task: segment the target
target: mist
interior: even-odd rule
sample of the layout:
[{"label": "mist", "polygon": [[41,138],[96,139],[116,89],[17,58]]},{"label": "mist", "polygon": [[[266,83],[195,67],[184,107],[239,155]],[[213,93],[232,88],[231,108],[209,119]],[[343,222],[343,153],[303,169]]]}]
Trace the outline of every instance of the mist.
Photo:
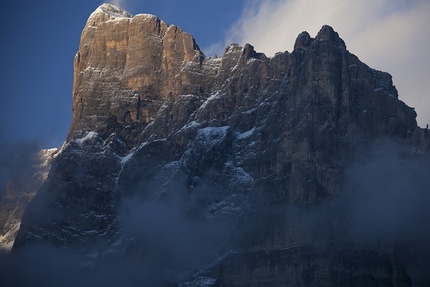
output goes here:
[{"label": "mist", "polygon": [[36,141],[19,141],[21,140],[12,141],[4,140],[0,138],[0,192],[4,188],[9,180],[14,180],[22,173],[24,169],[27,169],[30,163],[30,157],[40,151],[40,144]]},{"label": "mist", "polygon": [[65,249],[45,244],[29,244],[24,248],[12,251],[7,258],[0,263],[0,286],[162,286],[187,280],[192,274],[197,272],[218,258],[232,234],[236,218],[211,218],[192,200],[186,198],[182,185],[178,181],[176,190],[171,190],[167,196],[156,200],[143,200],[139,194],[123,198],[118,205],[117,232],[110,241],[107,248],[105,243],[87,244],[84,247]]},{"label": "mist", "polygon": [[351,218],[351,235],[360,236],[366,239],[389,239],[397,241],[411,241],[416,243],[430,240],[430,161],[427,156],[416,154],[415,158],[408,155],[411,151],[391,143],[382,143],[382,146],[367,159],[354,164],[348,171],[346,177],[345,192],[349,198],[349,210]]},{"label": "mist", "polygon": [[[123,199],[118,208],[118,232],[109,243],[111,247],[98,251],[96,255],[88,256],[88,250],[97,250],[99,246],[86,246],[84,250],[67,250],[45,245],[30,245],[23,249],[13,251],[0,268],[0,286],[36,285],[51,286],[162,286],[189,279],[232,249],[259,245],[277,232],[285,232],[293,237],[303,239],[301,244],[312,244],[329,250],[334,245],[350,248],[375,250],[392,254],[407,270],[415,285],[428,286],[430,278],[426,271],[430,269],[430,208],[430,159],[421,152],[391,141],[378,141],[373,143],[372,151],[363,155],[345,171],[342,187],[338,194],[323,203],[311,206],[275,206],[268,203],[263,193],[254,190],[250,203],[252,212],[230,217],[216,218],[209,216],[197,201],[191,199],[181,182],[172,184],[168,194],[155,200],[144,200],[137,194]],[[198,190],[203,195],[206,190]]]},{"label": "mist", "polygon": [[384,141],[374,143],[378,147],[368,156],[355,163],[347,170],[343,192],[345,198],[346,220],[348,235],[358,246],[383,250],[388,249],[393,252],[397,260],[404,266],[411,277],[413,283],[419,286],[430,286],[430,248],[429,244],[430,238],[430,157],[417,150],[396,143]]},{"label": "mist", "polygon": [[228,240],[233,232],[234,218],[209,219],[204,212],[194,203],[188,202],[186,198],[176,195],[168,199],[146,202],[140,202],[135,198],[128,199],[125,203],[121,215],[121,220],[125,230],[126,237],[142,241],[147,248],[143,255],[152,266],[157,266],[159,276],[164,278],[171,277],[178,279],[191,270],[209,264],[219,256],[224,245]]},{"label": "mist", "polygon": [[272,205],[264,200],[264,194],[258,198],[260,203],[256,205],[258,212],[248,216],[247,221],[238,226],[235,242],[240,246],[247,244],[251,246],[264,246],[265,242],[278,238],[279,242],[291,242],[292,246],[312,245],[316,251],[333,252],[333,246],[359,250],[372,250],[393,255],[395,260],[405,267],[414,284],[418,286],[430,286],[430,245],[430,160],[429,156],[414,148],[390,140],[379,140],[371,143],[372,149],[362,154],[344,173],[339,193],[319,204],[310,205]]},{"label": "mist", "polygon": [[313,238],[313,242],[321,245],[332,243],[360,249],[368,249],[393,254],[396,261],[400,262],[406,269],[414,284],[418,286],[430,286],[430,245],[430,179],[430,157],[418,150],[394,141],[384,140],[379,140],[372,143],[373,148],[369,153],[365,153],[344,172],[342,187],[338,195],[317,206],[310,207],[293,207],[287,208],[286,217],[291,218],[299,222],[302,227],[311,231],[308,237]]}]

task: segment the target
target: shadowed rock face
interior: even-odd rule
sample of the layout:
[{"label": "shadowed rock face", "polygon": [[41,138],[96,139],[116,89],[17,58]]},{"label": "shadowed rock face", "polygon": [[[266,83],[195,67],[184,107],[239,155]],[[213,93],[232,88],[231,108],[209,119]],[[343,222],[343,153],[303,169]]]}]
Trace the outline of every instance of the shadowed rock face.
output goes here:
[{"label": "shadowed rock face", "polygon": [[[82,33],[80,46],[74,62],[73,119],[66,144],[55,159],[48,179],[26,211],[14,248],[19,249],[38,241],[72,249],[82,247],[87,252],[97,252],[100,257],[113,252],[144,261],[165,253],[152,246],[146,231],[162,225],[162,220],[149,223],[142,219],[156,215],[150,213],[129,218],[128,222],[145,221],[147,228],[140,232],[146,236],[128,236],[129,230],[140,228],[124,221],[128,199],[133,198],[144,206],[153,203],[180,205],[178,218],[186,218],[177,225],[190,227],[189,222],[206,222],[207,226],[228,220],[216,241],[216,254],[188,268],[190,276],[176,281],[189,281],[188,286],[248,286],[275,286],[288,284],[295,286],[410,286],[410,280],[390,249],[365,248],[344,234],[343,208],[335,211],[336,222],[329,220],[318,226],[311,215],[291,212],[290,208],[314,209],[342,195],[342,185],[345,172],[354,162],[375,149],[375,140],[382,138],[398,142],[425,156],[430,151],[430,133],[416,125],[414,110],[400,101],[390,75],[370,68],[347,50],[344,42],[330,26],[323,26],[315,39],[304,31],[298,36],[292,52],[277,53],[272,59],[256,52],[252,46],[231,44],[220,58],[208,58],[200,50],[192,36],[152,15],[131,15],[111,5],[103,4],[90,16]],[[323,251],[308,246],[324,243]],[[201,273],[189,270],[198,266]],[[159,210],[151,205],[145,210]],[[196,238],[205,237],[196,231]]]},{"label": "shadowed rock face", "polygon": [[36,194],[47,177],[53,160],[58,152],[56,148],[52,149],[42,150],[28,158],[25,158],[21,168],[19,168],[16,175],[8,181],[6,185],[0,194],[0,204],[1,208],[0,215],[0,252],[9,252],[13,245],[15,238],[20,226],[22,215],[28,204]]},{"label": "shadowed rock face", "polygon": [[80,48],[75,59],[75,78],[73,96],[74,116],[68,140],[83,137],[86,132],[95,131],[104,140],[114,133],[131,149],[148,140],[163,139],[175,142],[174,148],[183,151],[190,138],[182,135],[182,128],[193,121],[206,126],[229,126],[237,133],[255,130],[249,138],[260,143],[261,147],[251,147],[255,152],[255,158],[242,159],[241,167],[252,173],[255,179],[268,178],[262,188],[269,188],[274,201],[298,203],[316,203],[338,190],[341,172],[356,156],[361,143],[385,136],[403,138],[419,137],[420,132],[415,121],[416,112],[400,101],[389,74],[371,69],[347,51],[343,41],[331,27],[325,25],[314,40],[305,32],[298,36],[293,53],[279,53],[270,59],[258,53],[248,43],[244,48],[233,44],[227,48],[222,58],[205,58],[191,36],[175,26],[170,26],[152,15],[139,15],[132,17],[127,13],[120,14],[111,6],[105,5],[97,9],[90,17],[82,33]]}]

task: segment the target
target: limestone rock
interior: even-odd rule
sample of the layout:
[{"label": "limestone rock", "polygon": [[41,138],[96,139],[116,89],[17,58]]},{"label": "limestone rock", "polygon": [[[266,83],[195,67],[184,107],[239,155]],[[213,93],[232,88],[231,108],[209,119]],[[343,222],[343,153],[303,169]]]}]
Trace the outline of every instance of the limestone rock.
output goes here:
[{"label": "limestone rock", "polygon": [[146,14],[140,14],[133,17],[129,14],[109,4],[103,4],[90,16],[82,33],[80,47],[75,59],[74,68],[73,109],[74,115],[68,140],[81,137],[85,131],[96,131],[106,138],[112,133],[117,133],[132,146],[136,144],[139,135],[148,124],[154,120],[156,112],[160,109],[163,100],[168,99],[173,94],[181,93],[188,89],[191,94],[196,88],[183,86],[191,86],[194,77],[180,74],[186,63],[193,62],[199,64],[202,59],[202,54],[191,35],[182,31],[178,26],[169,26],[155,16]]},{"label": "limestone rock", "polygon": [[[374,150],[373,141],[386,137],[419,151],[423,156],[429,154],[430,132],[417,127],[414,110],[399,100],[390,74],[370,68],[347,50],[344,42],[331,27],[325,25],[314,39],[305,32],[299,34],[293,52],[278,53],[272,59],[255,51],[252,45],[229,44],[222,57],[209,58],[202,53],[191,35],[150,15],[140,14],[133,16],[109,4],[103,4],[90,17],[82,33],[80,46],[74,62],[73,119],[67,142],[54,161],[49,177],[25,212],[14,250],[42,242],[61,247],[90,249],[101,257],[114,253],[132,260],[153,260],[167,255],[151,245],[151,235],[141,236],[133,233],[138,227],[123,222],[123,208],[131,198],[153,210],[167,204],[166,214],[175,209],[175,202],[184,202],[174,220],[185,219],[187,228],[205,222],[209,227],[225,221],[233,222],[232,232],[226,235],[212,238],[223,242],[213,258],[198,261],[200,273],[176,267],[177,274],[189,274],[176,280],[190,286],[205,276],[217,286],[249,286],[253,280],[262,287],[266,281],[276,285],[312,286],[324,281],[325,286],[350,283],[360,277],[356,286],[372,286],[384,282],[385,286],[410,286],[409,279],[391,251],[358,247],[344,238],[343,224],[330,221],[318,227],[308,217],[288,216],[291,208],[317,209],[330,200],[339,197],[345,172],[353,163]],[[332,244],[323,252],[308,252],[307,246],[316,246],[326,240]],[[336,229],[327,237],[322,237],[321,228]],[[353,269],[354,262],[360,262],[360,268]],[[340,269],[349,274],[340,276]]]}]

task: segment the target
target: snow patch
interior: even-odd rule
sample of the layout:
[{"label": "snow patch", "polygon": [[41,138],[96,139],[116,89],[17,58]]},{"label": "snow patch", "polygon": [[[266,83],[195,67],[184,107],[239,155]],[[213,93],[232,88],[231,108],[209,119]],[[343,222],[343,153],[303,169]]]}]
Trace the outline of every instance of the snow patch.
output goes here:
[{"label": "snow patch", "polygon": [[212,286],[216,283],[216,279],[209,277],[200,276],[191,282],[188,282],[184,284],[181,284],[181,287],[208,287]]},{"label": "snow patch", "polygon": [[121,166],[123,167],[130,158],[134,155],[134,151],[131,152],[125,156],[121,157],[119,157],[120,159]]},{"label": "snow patch", "polygon": [[243,49],[240,45],[233,43],[229,45],[226,49],[224,55],[229,55],[227,54],[238,52],[242,50]]},{"label": "snow patch", "polygon": [[222,57],[219,57],[215,58],[210,58],[207,60],[215,63],[221,63],[222,61]]},{"label": "snow patch", "polygon": [[118,7],[114,5],[110,4],[103,4],[96,9],[96,11],[99,9],[103,12],[113,17],[118,18],[132,18],[132,15]]},{"label": "snow patch", "polygon": [[80,144],[81,144],[86,141],[98,137],[98,133],[94,131],[90,131],[92,132],[88,132],[83,138],[77,139],[75,141]]},{"label": "snow patch", "polygon": [[103,73],[103,70],[101,69],[89,66],[83,71],[88,72],[95,72],[101,74]]},{"label": "snow patch", "polygon": [[200,125],[201,127],[201,123],[195,121],[191,121],[191,122],[182,127],[178,132],[184,130],[195,128],[199,127]]},{"label": "snow patch", "polygon": [[252,135],[255,129],[255,127],[253,128],[252,129],[245,132],[241,133],[237,136],[237,139],[241,139],[246,138]]},{"label": "snow patch", "polygon": [[[129,13],[114,5],[105,3],[101,5],[89,16],[87,23],[91,23],[94,19],[93,18],[100,14],[107,14],[110,19],[106,21],[108,22],[113,21],[124,20],[128,20],[134,17],[133,16],[133,15]],[[96,26],[90,25],[90,27],[94,27]]]},{"label": "snow patch", "polygon": [[246,186],[250,187],[254,185],[254,180],[252,176],[240,167],[235,165],[232,161],[228,161],[225,165],[229,172],[232,176],[232,180],[231,182],[233,186],[237,184],[239,186]]},{"label": "snow patch", "polygon": [[204,60],[203,69],[209,74],[216,75],[218,70],[220,69],[222,62],[223,61],[221,57],[219,58],[207,58]]},{"label": "snow patch", "polygon": [[140,144],[138,148],[134,151],[133,152],[133,153],[139,150],[140,150],[147,145],[155,142],[162,142],[166,141],[166,138],[161,138],[163,139],[157,139],[144,142]]},{"label": "snow patch", "polygon": [[210,96],[199,108],[200,109],[205,109],[209,102],[216,100],[222,99],[221,98],[221,94],[218,92],[216,92],[216,93]]},{"label": "snow patch", "polygon": [[141,17],[145,19],[152,19],[150,20],[154,19],[158,19],[158,17],[152,14],[148,14],[144,13],[142,14],[136,14],[135,17],[137,16]]},{"label": "snow patch", "polygon": [[247,110],[242,113],[243,114],[250,114],[256,111],[257,109],[258,108],[254,108]]},{"label": "snow patch", "polygon": [[197,133],[197,137],[202,137],[208,140],[218,139],[223,137],[226,135],[227,131],[230,127],[231,126],[223,126],[221,127],[208,127],[200,129]]},{"label": "snow patch", "polygon": [[198,96],[192,94],[189,94],[185,95],[179,95],[179,98],[183,99],[194,98],[198,98]]}]

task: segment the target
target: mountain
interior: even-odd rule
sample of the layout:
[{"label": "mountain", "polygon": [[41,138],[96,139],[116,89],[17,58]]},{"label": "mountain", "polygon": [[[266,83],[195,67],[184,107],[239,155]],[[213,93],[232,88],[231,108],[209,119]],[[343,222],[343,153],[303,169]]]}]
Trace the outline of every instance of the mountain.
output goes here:
[{"label": "mountain", "polygon": [[8,252],[11,249],[20,226],[21,219],[24,211],[28,204],[36,194],[48,175],[52,161],[58,152],[57,148],[42,150],[36,154],[29,157],[25,156],[23,158],[22,169],[18,168],[18,175],[10,178],[0,194],[0,205],[2,208],[0,214],[0,251],[4,251]]},{"label": "mountain", "polygon": [[[344,42],[330,26],[323,26],[314,39],[306,31],[298,35],[293,51],[278,53],[270,59],[250,46],[228,45],[222,57],[205,57],[191,35],[148,14],[132,15],[110,4],[103,4],[91,14],[82,32],[80,45],[74,61],[73,119],[66,142],[53,160],[48,177],[24,212],[8,266],[10,280],[66,286],[267,286],[406,286],[427,284],[429,279],[423,270],[429,266],[430,252],[427,247],[430,197],[428,189],[430,169],[430,132],[417,126],[415,110],[398,99],[398,93],[389,74],[372,69],[347,50]],[[15,276],[13,270],[24,272],[36,267],[41,270],[39,274],[28,272],[26,278]]]}]

